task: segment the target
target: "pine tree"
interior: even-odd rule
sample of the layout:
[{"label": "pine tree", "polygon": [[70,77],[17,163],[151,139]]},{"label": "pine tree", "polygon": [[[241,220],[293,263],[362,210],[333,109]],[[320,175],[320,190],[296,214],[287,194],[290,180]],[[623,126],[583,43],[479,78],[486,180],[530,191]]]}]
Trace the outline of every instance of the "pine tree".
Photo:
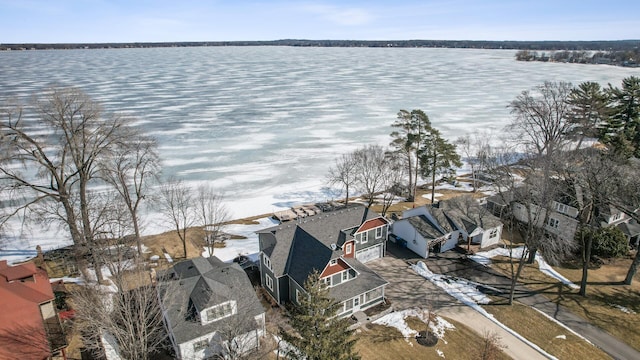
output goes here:
[{"label": "pine tree", "polygon": [[356,340],[352,338],[353,331],[348,329],[350,324],[347,319],[335,316],[342,305],[329,296],[329,292],[325,285],[319,281],[319,272],[313,272],[303,284],[307,294],[300,296],[300,304],[291,306],[287,315],[292,331],[287,331],[280,327],[280,336],[291,346],[284,355],[289,359],[324,360],[353,360],[361,358],[354,350]]},{"label": "pine tree", "polygon": [[610,99],[611,115],[601,135],[601,140],[616,153],[626,157],[634,156],[639,158],[640,154],[640,77],[631,76],[622,80],[622,89],[611,87],[607,90]]}]

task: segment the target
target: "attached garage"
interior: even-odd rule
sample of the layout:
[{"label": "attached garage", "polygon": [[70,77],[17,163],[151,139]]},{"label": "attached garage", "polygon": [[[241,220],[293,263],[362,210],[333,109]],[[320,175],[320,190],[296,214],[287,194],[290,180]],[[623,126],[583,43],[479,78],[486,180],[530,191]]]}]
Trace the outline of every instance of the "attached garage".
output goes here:
[{"label": "attached garage", "polygon": [[356,259],[363,263],[365,263],[371,260],[383,257],[383,244],[379,244],[374,246],[373,246],[356,252]]}]

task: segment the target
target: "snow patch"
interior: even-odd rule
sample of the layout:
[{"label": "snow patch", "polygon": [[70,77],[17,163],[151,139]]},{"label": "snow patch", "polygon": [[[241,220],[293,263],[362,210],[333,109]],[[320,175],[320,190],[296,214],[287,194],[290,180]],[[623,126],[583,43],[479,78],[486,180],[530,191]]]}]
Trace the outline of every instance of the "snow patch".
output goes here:
[{"label": "snow patch", "polygon": [[[392,327],[393,327],[400,331],[405,339],[411,338],[418,334],[418,331],[410,328],[405,320],[408,317],[413,316],[417,317],[426,323],[428,321],[429,311],[420,309],[409,309],[390,313],[374,321],[372,323]],[[452,330],[456,327],[441,317],[435,316],[429,325],[430,330],[439,338],[443,340],[446,330]]]},{"label": "snow patch", "polygon": [[462,278],[452,277],[440,274],[435,274],[429,270],[424,262],[420,261],[415,265],[411,266],[413,270],[421,276],[429,280],[466,305],[486,304],[490,303],[490,299],[483,293],[477,289],[477,284]]},{"label": "snow patch", "polygon": [[612,304],[610,303],[609,305],[618,309],[623,312],[627,314],[635,314],[637,313],[633,310],[623,306],[616,304]]}]

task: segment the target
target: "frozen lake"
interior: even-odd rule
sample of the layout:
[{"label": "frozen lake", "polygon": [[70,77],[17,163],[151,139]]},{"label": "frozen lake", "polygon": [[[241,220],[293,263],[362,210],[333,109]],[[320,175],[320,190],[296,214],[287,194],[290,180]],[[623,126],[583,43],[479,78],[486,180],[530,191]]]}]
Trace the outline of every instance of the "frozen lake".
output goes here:
[{"label": "frozen lake", "polygon": [[[591,81],[619,86],[622,78],[632,75],[640,76],[640,69],[605,66],[514,61],[515,51],[459,49],[243,47],[200,47],[196,48],[173,48],[0,52],[0,103],[13,98],[25,99],[51,85],[78,86],[103,105],[107,111],[119,112],[137,119],[137,124],[158,139],[164,176],[173,175],[190,183],[210,182],[233,203],[233,217],[240,217],[271,212],[297,203],[330,199],[338,196],[325,188],[325,174],[335,157],[365,144],[388,145],[391,126],[399,109],[421,108],[449,140],[478,130],[494,132],[496,142],[501,129],[509,120],[508,104],[519,93],[547,80],[577,83]],[[163,230],[163,226],[151,217],[144,232],[151,233]],[[41,234],[35,232],[23,239],[30,244]]]}]

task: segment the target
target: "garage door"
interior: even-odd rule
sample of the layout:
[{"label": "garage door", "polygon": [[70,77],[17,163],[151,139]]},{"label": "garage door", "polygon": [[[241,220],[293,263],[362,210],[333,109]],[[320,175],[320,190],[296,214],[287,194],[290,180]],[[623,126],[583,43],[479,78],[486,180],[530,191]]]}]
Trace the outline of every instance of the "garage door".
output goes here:
[{"label": "garage door", "polygon": [[356,252],[356,257],[360,262],[364,263],[371,260],[376,259],[381,257],[382,249],[382,244],[378,244],[378,245],[359,251]]}]

